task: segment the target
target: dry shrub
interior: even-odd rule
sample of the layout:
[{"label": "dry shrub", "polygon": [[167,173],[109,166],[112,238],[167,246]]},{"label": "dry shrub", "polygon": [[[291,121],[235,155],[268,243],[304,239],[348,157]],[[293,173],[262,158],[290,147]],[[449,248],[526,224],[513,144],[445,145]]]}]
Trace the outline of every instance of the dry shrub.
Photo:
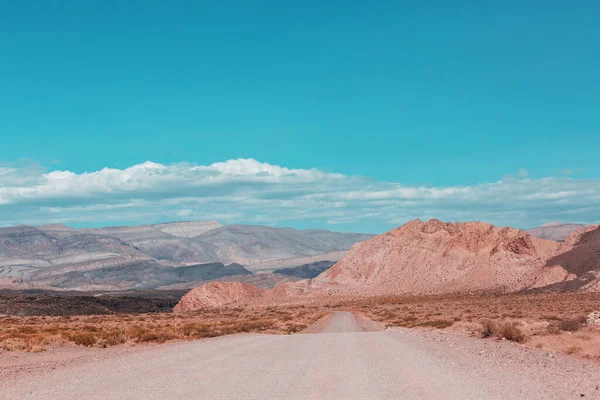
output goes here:
[{"label": "dry shrub", "polygon": [[87,332],[76,332],[67,336],[68,340],[73,342],[77,345],[82,345],[87,347],[91,347],[95,345],[97,341],[97,337],[93,333]]},{"label": "dry shrub", "polygon": [[585,325],[586,321],[586,316],[581,317],[564,319],[559,322],[558,324],[558,328],[562,331],[574,332],[579,330],[580,329]]},{"label": "dry shrub", "polygon": [[522,342],[525,340],[525,336],[523,332],[519,328],[513,324],[505,324],[500,328],[499,333],[500,337],[504,338],[511,341],[518,342]]},{"label": "dry shrub", "polygon": [[429,327],[431,327],[439,329],[443,329],[452,326],[454,323],[454,321],[442,320],[435,320],[431,321],[428,321],[418,324],[418,326]]},{"label": "dry shrub", "polygon": [[482,323],[482,337],[485,338],[491,337],[496,335],[498,331],[498,327],[497,326],[494,322],[490,320],[487,320]]},{"label": "dry shrub", "polygon": [[286,328],[286,332],[289,334],[300,332],[307,328],[307,325],[303,324],[288,324]]}]

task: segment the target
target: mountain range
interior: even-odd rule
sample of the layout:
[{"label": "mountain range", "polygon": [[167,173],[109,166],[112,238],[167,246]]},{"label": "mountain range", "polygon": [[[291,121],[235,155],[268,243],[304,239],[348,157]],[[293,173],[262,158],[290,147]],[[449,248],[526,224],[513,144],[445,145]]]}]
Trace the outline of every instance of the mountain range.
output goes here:
[{"label": "mountain range", "polygon": [[[225,282],[219,285],[201,286],[191,291],[183,297],[177,311],[184,311],[241,301],[254,301],[271,303],[284,302],[297,298],[325,296],[327,300],[335,296],[380,296],[512,293],[534,291],[559,291],[563,292],[600,291],[600,225],[587,226],[573,232],[562,242],[538,238],[522,230],[508,227],[499,227],[482,222],[446,223],[433,219],[426,222],[417,219],[390,231],[354,246],[344,258],[314,278],[282,283],[272,289],[258,290]],[[305,266],[296,270],[299,274],[311,268]]]},{"label": "mountain range", "polygon": [[199,222],[179,222],[150,225],[75,229],[64,225],[24,226],[0,228],[0,286],[9,286],[86,290],[120,290],[136,288],[153,288],[209,280],[231,276],[246,276],[261,269],[293,266],[325,260],[337,261],[356,243],[370,238],[374,235],[332,232],[324,230],[300,230],[247,225],[234,225],[224,226],[214,221]]}]

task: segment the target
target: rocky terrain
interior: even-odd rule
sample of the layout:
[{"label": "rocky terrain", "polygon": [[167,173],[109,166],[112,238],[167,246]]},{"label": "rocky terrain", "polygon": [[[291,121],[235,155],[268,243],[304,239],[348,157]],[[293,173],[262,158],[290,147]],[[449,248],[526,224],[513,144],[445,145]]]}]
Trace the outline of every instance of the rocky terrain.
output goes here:
[{"label": "rocky terrain", "polygon": [[557,255],[547,260],[546,265],[549,268],[555,268],[559,266],[567,271],[574,278],[565,282],[559,282],[542,289],[549,290],[572,291],[585,291],[600,292],[600,226],[596,225],[592,225],[583,228],[569,235],[566,239]]},{"label": "rocky terrain", "polygon": [[[256,301],[256,297],[266,303],[293,301],[305,296],[357,295],[367,297],[381,296],[509,293],[524,291],[551,292],[600,291],[600,226],[588,226],[570,235],[564,243],[536,238],[521,230],[510,228],[503,228],[480,222],[456,223],[444,223],[435,219],[427,222],[416,220],[355,246],[345,258],[329,268],[330,263],[305,265],[295,268],[275,270],[280,274],[288,274],[307,279],[294,282],[284,282],[258,296],[254,292],[252,298],[245,298],[243,293],[239,294],[238,301]],[[220,297],[219,289],[225,290],[225,296],[230,300],[232,287],[223,288],[212,287],[211,298]],[[314,277],[321,267],[325,271]]]},{"label": "rocky terrain", "polygon": [[569,272],[558,266],[554,268],[546,268],[546,260],[557,254],[561,246],[558,242],[535,238],[521,230],[497,227],[481,222],[458,223],[454,224],[431,220],[427,222],[415,220],[357,246],[341,261],[315,279],[314,281],[330,285],[336,290],[360,292],[375,295],[398,294],[434,294],[463,292],[516,291],[535,285],[543,285],[567,279]]},{"label": "rocky terrain", "polygon": [[[67,289],[88,291],[93,290],[118,290],[152,288],[174,285],[184,288],[186,282],[194,282],[190,287],[215,279],[246,280],[253,268],[291,266],[303,265],[305,260],[329,258],[332,253],[335,261],[358,241],[368,239],[373,235],[338,233],[321,230],[303,230],[241,225],[223,226],[214,221],[202,222],[180,222],[151,225],[75,229],[58,224],[37,227],[23,226],[0,228],[0,287],[11,288]],[[265,287],[293,279],[277,275],[262,276],[253,280]]]},{"label": "rocky terrain", "polygon": [[265,291],[252,285],[238,282],[210,282],[192,290],[183,296],[179,303],[173,309],[174,312],[184,312],[193,311],[204,308],[218,307],[263,296]]},{"label": "rocky terrain", "polygon": [[525,231],[533,236],[543,239],[553,240],[561,242],[565,240],[568,236],[576,231],[586,226],[581,224],[563,223],[548,223],[538,227],[527,230]]}]

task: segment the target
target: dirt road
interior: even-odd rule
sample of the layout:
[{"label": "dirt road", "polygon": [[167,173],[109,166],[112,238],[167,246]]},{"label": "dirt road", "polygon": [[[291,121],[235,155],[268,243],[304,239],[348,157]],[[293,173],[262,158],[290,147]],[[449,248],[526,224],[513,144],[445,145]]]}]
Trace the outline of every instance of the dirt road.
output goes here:
[{"label": "dirt road", "polygon": [[600,383],[600,368],[566,358],[553,358],[542,352],[526,352],[521,346],[469,338],[440,332],[396,331],[364,332],[351,313],[337,313],[323,325],[320,333],[286,336],[264,335],[242,335],[164,345],[146,349],[125,356],[53,371],[10,382],[0,382],[0,398],[5,399],[504,399],[555,399],[596,398],[600,393],[594,386]]}]

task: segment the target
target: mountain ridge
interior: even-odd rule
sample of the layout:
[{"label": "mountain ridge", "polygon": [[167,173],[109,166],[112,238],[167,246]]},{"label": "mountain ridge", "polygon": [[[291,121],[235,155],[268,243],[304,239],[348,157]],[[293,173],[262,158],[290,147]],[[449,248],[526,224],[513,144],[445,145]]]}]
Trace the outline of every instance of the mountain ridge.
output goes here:
[{"label": "mountain ridge", "polygon": [[[304,264],[306,260],[329,258],[332,253],[345,253],[357,240],[369,238],[374,235],[332,232],[324,230],[296,230],[292,228],[276,228],[257,225],[238,225],[224,226],[215,221],[199,222],[188,221],[148,225],[126,226],[112,226],[100,228],[72,228],[62,224],[52,224],[36,227],[23,225],[14,227],[0,228],[0,283],[5,286],[14,284],[23,287],[38,287],[47,289],[110,290],[176,285],[186,282],[172,279],[172,269],[193,266],[198,270],[198,265],[241,264],[251,268],[254,264],[259,270],[266,262],[270,269]],[[247,274],[232,270],[227,275],[203,278],[200,282],[227,276],[243,276]],[[258,279],[266,284],[284,279],[278,276],[271,279]],[[189,276],[190,281],[199,281],[197,276]],[[91,283],[85,284],[86,279]]]}]

